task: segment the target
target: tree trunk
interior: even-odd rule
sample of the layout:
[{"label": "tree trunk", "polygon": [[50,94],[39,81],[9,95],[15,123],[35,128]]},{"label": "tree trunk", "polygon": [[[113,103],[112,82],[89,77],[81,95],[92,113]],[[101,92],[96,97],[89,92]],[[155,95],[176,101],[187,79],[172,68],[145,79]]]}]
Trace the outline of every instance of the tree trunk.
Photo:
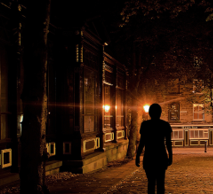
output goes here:
[{"label": "tree trunk", "polygon": [[23,55],[24,77],[24,86],[22,96],[24,106],[23,108],[24,112],[23,127],[21,139],[21,156],[20,179],[20,188],[21,194],[31,193],[32,194],[38,194],[45,193],[45,186],[43,183],[43,168],[44,154],[46,147],[46,130],[47,108],[47,96],[46,89],[47,85],[46,81],[47,77],[47,38],[50,16],[50,6],[51,0],[32,0],[27,2],[27,10],[25,27],[23,33],[23,39],[24,51]]},{"label": "tree trunk", "polygon": [[131,111],[131,125],[129,139],[129,144],[127,152],[127,157],[129,158],[133,158],[134,154],[135,156],[136,145],[136,141],[138,126],[138,119],[137,104],[137,100],[135,99],[133,99],[132,107],[133,107]]},{"label": "tree trunk", "polygon": [[132,159],[135,154],[136,146],[137,133],[138,125],[138,102],[137,100],[138,88],[137,86],[139,82],[137,82],[137,77],[135,76],[136,72],[136,46],[134,42],[133,41],[132,54],[132,61],[131,78],[131,86],[128,88],[132,88],[131,92],[130,90],[129,92],[134,96],[130,98],[132,98],[131,118],[131,122],[129,138],[129,143],[127,153],[127,157]]}]

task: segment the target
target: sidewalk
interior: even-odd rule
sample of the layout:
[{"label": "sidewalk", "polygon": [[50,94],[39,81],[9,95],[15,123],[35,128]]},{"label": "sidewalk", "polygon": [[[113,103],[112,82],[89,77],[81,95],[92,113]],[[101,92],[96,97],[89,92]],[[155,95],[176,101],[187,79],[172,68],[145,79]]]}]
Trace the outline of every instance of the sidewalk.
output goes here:
[{"label": "sidewalk", "polygon": [[198,148],[173,148],[173,154],[202,154],[204,153],[207,155],[213,155],[213,147],[207,147],[206,153],[205,153],[205,149],[204,147],[200,147]]},{"label": "sidewalk", "polygon": [[[56,184],[48,184],[50,191],[51,194],[66,194],[70,193],[93,194],[103,193],[110,189],[112,187],[121,182],[124,178],[131,177],[132,174],[139,168],[135,166],[135,161],[134,159],[132,160],[127,161],[129,162],[123,164],[119,163],[116,164],[116,161],[108,164],[108,167],[97,172],[90,173],[82,175],[63,181],[59,181],[58,180]],[[110,164],[112,164],[111,168]]]}]

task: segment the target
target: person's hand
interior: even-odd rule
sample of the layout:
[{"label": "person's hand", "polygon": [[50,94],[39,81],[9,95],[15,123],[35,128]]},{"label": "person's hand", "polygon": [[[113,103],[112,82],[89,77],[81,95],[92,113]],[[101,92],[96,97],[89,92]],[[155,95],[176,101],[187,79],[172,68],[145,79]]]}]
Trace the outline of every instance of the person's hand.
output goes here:
[{"label": "person's hand", "polygon": [[169,167],[172,163],[172,158],[169,158],[168,161],[168,165]]},{"label": "person's hand", "polygon": [[135,163],[137,167],[140,167],[140,158],[136,156],[136,158]]}]

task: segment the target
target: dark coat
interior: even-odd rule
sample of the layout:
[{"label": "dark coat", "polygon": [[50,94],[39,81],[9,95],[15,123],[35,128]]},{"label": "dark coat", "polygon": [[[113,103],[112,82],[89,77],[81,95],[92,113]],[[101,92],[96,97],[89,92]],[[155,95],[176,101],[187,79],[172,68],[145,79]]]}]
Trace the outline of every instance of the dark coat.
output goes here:
[{"label": "dark coat", "polygon": [[170,125],[168,122],[158,119],[154,119],[156,120],[150,120],[142,122],[140,130],[141,137],[140,144],[145,148],[143,162],[143,168],[146,169],[167,169],[168,161],[168,154],[167,154],[165,145],[166,141],[171,140],[171,134],[172,130]]}]

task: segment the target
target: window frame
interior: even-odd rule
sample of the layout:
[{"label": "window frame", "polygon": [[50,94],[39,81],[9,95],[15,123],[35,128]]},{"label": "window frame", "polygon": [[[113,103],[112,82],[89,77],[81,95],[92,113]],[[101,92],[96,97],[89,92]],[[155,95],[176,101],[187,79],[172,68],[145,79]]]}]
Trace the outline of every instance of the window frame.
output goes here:
[{"label": "window frame", "polygon": [[[83,122],[83,133],[92,133],[97,131],[97,107],[96,109],[97,101],[97,85],[98,79],[96,73],[96,71],[90,67],[86,66],[84,67],[83,80],[83,90],[82,88],[83,95],[82,93],[83,99],[82,97],[83,103],[83,112],[82,116]],[[92,91],[94,96],[93,97],[93,104],[91,104],[92,108],[92,112],[89,112],[89,114],[86,110],[86,106],[89,104],[85,102],[90,102],[84,97],[88,95],[85,94],[85,88],[87,84],[85,83],[89,83],[89,79],[87,79],[85,72],[87,72],[90,71],[93,75],[92,79],[91,80],[93,83],[93,91]],[[88,119],[93,119],[93,124],[92,122],[93,127],[88,130],[86,130],[85,125],[85,120],[89,118],[87,117],[92,117]],[[92,131],[91,129],[93,129]],[[90,104],[89,105],[90,107]]]},{"label": "window frame", "polygon": [[[190,129],[189,132],[189,139],[205,139],[209,139],[209,130],[207,129],[202,129],[192,128],[194,129]],[[194,130],[194,136],[195,136],[195,131],[197,131],[198,135],[198,137],[196,138],[197,137],[191,137],[192,130],[193,132]],[[200,134],[200,133],[198,132],[203,131],[203,137],[201,138],[200,136],[199,138]],[[204,133],[208,133],[208,137],[204,137]]]},{"label": "window frame", "polygon": [[[204,106],[204,104],[196,103],[194,104],[193,105],[193,121],[204,121],[205,117]],[[203,117],[203,119],[196,119],[194,118],[194,114],[197,114],[195,113],[199,114],[199,111],[197,112],[196,113],[194,109],[196,105],[199,105],[197,106],[202,105],[203,109],[202,111]],[[198,118],[199,118],[199,117],[198,116]]]},{"label": "window frame", "polygon": [[[117,87],[116,90],[116,128],[123,129],[124,127],[124,121],[125,116],[124,107],[124,97],[123,99],[124,93],[124,89],[122,88]],[[123,93],[121,95],[121,110],[122,114],[120,116],[118,113],[118,92],[119,92]],[[118,126],[117,123],[117,119],[120,118],[124,120],[122,121],[120,122],[123,123],[123,124],[122,126]]]},{"label": "window frame", "polygon": [[[171,140],[175,141],[178,140],[184,140],[184,130],[182,129],[173,129],[171,137]],[[175,132],[178,132],[178,138],[175,138],[174,136]],[[182,138],[180,138],[180,132],[182,132]]]},{"label": "window frame", "polygon": [[[168,118],[169,122],[176,122],[180,121],[180,102],[173,102],[168,105],[169,107],[168,114]],[[171,119],[171,113],[173,112],[177,112],[177,117],[179,118],[175,119],[177,120]],[[176,105],[177,107],[177,109],[172,109],[172,105]]]},{"label": "window frame", "polygon": [[[109,105],[110,105],[109,114],[106,114],[104,109],[103,111],[104,111],[103,117],[104,115],[103,126],[103,130],[113,130],[114,126],[113,128],[113,121],[114,117],[112,113],[112,104],[111,100],[113,99],[108,99],[110,100]],[[105,91],[106,93],[106,88],[105,88],[106,86],[110,87],[109,94],[110,95],[111,95],[113,88],[112,88],[113,86],[114,85],[106,82],[104,82],[104,89],[103,87],[104,93],[104,102],[103,106],[106,105],[106,101],[105,100],[106,98],[105,93],[106,95]],[[105,121],[105,120],[109,120],[110,124],[110,126],[108,127],[104,127],[106,126]]]}]

